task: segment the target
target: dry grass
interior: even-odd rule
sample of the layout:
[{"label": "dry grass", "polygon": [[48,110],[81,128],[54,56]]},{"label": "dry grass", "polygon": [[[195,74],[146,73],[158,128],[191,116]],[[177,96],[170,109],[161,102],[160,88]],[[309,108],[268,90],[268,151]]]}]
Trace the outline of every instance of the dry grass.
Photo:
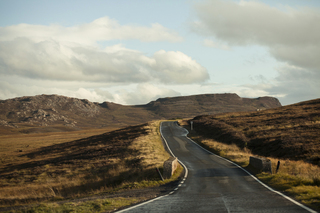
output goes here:
[{"label": "dry grass", "polygon": [[24,153],[28,153],[36,149],[57,144],[65,143],[71,141],[76,140],[87,137],[108,132],[115,130],[115,128],[108,128],[95,129],[81,130],[83,131],[60,132],[41,133],[35,134],[20,134],[4,135],[0,135],[0,168],[6,164],[10,164],[14,163],[16,164],[20,162],[25,162],[28,158],[20,156]]},{"label": "dry grass", "polygon": [[223,143],[197,135],[195,132],[191,132],[193,133],[189,135],[187,135],[200,145],[214,153],[237,163],[243,167],[247,167],[249,164],[249,157],[253,155],[252,154],[248,149],[243,149],[239,148],[236,144],[227,144]]},{"label": "dry grass", "polygon": [[29,208],[23,208],[16,210],[8,211],[11,213],[48,213],[67,212],[88,213],[111,212],[112,212],[120,207],[127,206],[135,203],[140,201],[134,198],[121,198],[113,199],[115,198],[111,198],[109,199],[98,199],[93,201],[77,202],[70,202],[62,204],[52,203],[43,203],[37,206],[36,206]]},{"label": "dry grass", "polygon": [[271,109],[253,112],[246,112],[230,113],[208,116],[199,116],[193,119],[194,125],[194,129],[198,132],[218,141],[230,144],[234,143],[242,148],[246,147],[254,154],[282,159],[301,160],[307,162],[311,162],[316,165],[320,165],[320,124],[319,120],[320,114],[320,99],[308,101],[293,105]]},{"label": "dry grass", "polygon": [[162,121],[153,121],[155,122],[150,122],[148,126],[146,128],[148,132],[148,134],[140,137],[139,140],[135,140],[130,147],[132,149],[141,151],[140,152],[140,157],[143,158],[143,163],[145,168],[154,167],[162,167],[164,161],[168,159],[170,156],[165,150],[161,139],[159,130],[160,122]]},{"label": "dry grass", "polygon": [[40,134],[11,136],[1,136],[1,142],[0,142],[2,161],[0,165],[0,206],[11,206],[21,204],[25,204],[48,200],[59,200],[69,198],[73,198],[124,189],[159,185],[164,183],[159,181],[159,177],[154,168],[161,167],[163,163],[169,156],[164,149],[159,134],[158,129],[160,121],[155,122],[151,122],[147,125],[141,125],[109,132],[99,135],[95,135],[107,130],[82,131],[77,132]]}]

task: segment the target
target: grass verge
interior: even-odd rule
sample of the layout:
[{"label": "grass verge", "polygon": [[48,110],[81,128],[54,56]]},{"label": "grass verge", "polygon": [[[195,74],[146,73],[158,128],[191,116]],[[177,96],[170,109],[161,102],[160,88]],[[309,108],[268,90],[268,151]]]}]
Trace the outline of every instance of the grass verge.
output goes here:
[{"label": "grass verge", "polygon": [[114,211],[116,209],[123,206],[130,205],[138,201],[134,198],[122,198],[114,199],[110,198],[112,199],[101,199],[92,201],[80,202],[76,203],[74,202],[70,202],[62,204],[52,203],[43,203],[34,207],[28,208],[21,208],[23,209],[8,211],[11,213],[60,213],[75,212],[79,213],[108,212]]}]

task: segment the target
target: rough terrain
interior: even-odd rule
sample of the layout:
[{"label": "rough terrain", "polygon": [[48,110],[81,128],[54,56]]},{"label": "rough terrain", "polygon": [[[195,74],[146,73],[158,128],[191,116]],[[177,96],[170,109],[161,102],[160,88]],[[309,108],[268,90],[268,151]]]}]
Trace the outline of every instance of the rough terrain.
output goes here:
[{"label": "rough terrain", "polygon": [[253,112],[231,113],[216,115],[210,115],[198,116],[193,119],[194,129],[199,133],[203,134],[208,137],[229,144],[234,143],[241,147],[245,147],[249,149],[254,153],[262,156],[296,160],[303,160],[320,166],[320,99],[316,99],[287,106],[271,109]]},{"label": "rough terrain", "polygon": [[57,95],[42,95],[9,99],[0,101],[0,134],[30,133],[78,130],[85,128],[118,127],[122,127],[144,123],[153,120],[192,117],[203,114],[214,114],[226,112],[249,111],[272,108],[281,106],[280,102],[275,98],[269,97],[256,98],[252,99],[246,98],[242,98],[235,94],[208,94],[202,95],[185,96],[168,98],[162,98],[144,105],[127,106],[109,102],[98,103],[89,101],[84,99],[71,98]]}]

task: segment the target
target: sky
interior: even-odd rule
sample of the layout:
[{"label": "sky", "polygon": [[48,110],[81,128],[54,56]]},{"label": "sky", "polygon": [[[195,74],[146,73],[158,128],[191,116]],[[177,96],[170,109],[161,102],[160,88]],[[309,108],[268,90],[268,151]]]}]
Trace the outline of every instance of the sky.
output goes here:
[{"label": "sky", "polygon": [[200,94],[221,93],[235,93],[242,97],[255,98],[265,96],[277,97],[283,106],[313,99],[320,98],[320,0],[155,0],[71,0],[67,1],[61,0],[0,0],[0,99],[47,94],[55,94],[79,98],[101,103],[105,101],[128,105],[146,104],[159,98]]}]

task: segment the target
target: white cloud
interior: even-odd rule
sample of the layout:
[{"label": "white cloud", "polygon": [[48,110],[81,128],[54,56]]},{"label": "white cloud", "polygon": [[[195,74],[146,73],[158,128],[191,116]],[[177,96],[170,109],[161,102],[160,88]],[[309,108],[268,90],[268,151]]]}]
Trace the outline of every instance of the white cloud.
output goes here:
[{"label": "white cloud", "polygon": [[52,25],[48,26],[40,25],[22,24],[4,27],[0,27],[0,41],[7,41],[22,37],[30,39],[35,42],[39,42],[49,40],[56,40],[62,43],[75,43],[85,45],[94,45],[98,41],[135,39],[145,42],[164,41],[175,42],[179,42],[184,39],[174,31],[164,27],[157,23],[152,24],[151,27],[132,25],[121,25],[115,20],[108,17],[103,17],[93,21],[93,22],[70,27],[65,27],[58,25]]},{"label": "white cloud", "polygon": [[319,9],[294,9],[286,6],[286,11],[281,10],[256,1],[241,1],[238,3],[231,1],[212,0],[210,1],[205,1],[196,5],[197,14],[200,20],[194,23],[194,30],[199,31],[208,35],[213,35],[218,38],[231,44],[239,45],[248,44],[255,44],[257,43],[267,45],[286,44],[284,45],[311,44],[319,43],[320,31],[319,23],[320,17]]},{"label": "white cloud", "polygon": [[253,88],[251,85],[243,85],[235,84],[233,85],[224,85],[216,86],[215,89],[215,93],[235,93],[239,95],[241,97],[254,98],[271,95],[266,91],[265,92],[265,87],[262,86]]},{"label": "white cloud", "polygon": [[[261,91],[267,94],[282,97],[283,102],[286,104],[309,98],[314,98],[319,97],[320,73],[320,62],[319,58],[320,52],[320,9],[303,7],[295,8],[284,6],[280,9],[257,1],[246,1],[242,0],[238,2],[232,1],[210,0],[206,0],[195,5],[198,18],[192,25],[192,29],[199,34],[214,38],[215,40],[235,46],[257,45],[266,47],[270,52],[273,57],[284,65],[278,71],[278,77],[274,79],[272,84],[269,84],[270,88],[260,87]],[[210,46],[210,39],[206,44]]]},{"label": "white cloud", "polygon": [[47,26],[23,24],[0,28],[0,75],[15,75],[35,79],[44,79],[64,81],[81,81],[115,83],[133,83],[152,82],[173,83],[182,84],[203,81],[208,78],[208,74],[205,68],[200,65],[189,57],[182,53],[172,51],[166,52],[162,50],[157,52],[151,58],[136,50],[128,49],[119,44],[101,49],[97,44],[98,41],[125,39],[137,39],[143,41],[168,41],[175,42],[183,39],[176,33],[158,24],[154,24],[150,27],[135,26],[129,25],[120,25],[118,22],[107,17],[103,17],[90,23],[71,27],[64,27],[56,25]]},{"label": "white cloud", "polygon": [[76,88],[59,87],[59,85],[53,86],[54,82],[46,82],[50,85],[48,87],[44,84],[38,83],[38,85],[32,85],[16,83],[8,83],[4,81],[0,81],[0,100],[3,99],[3,100],[16,97],[39,95],[40,94],[55,94],[82,99],[87,99],[93,102],[97,102],[101,103],[105,101],[118,103],[125,105],[131,105],[146,104],[161,97],[170,97],[182,95],[174,90],[159,86],[154,85],[149,83],[138,84],[133,87],[121,87],[121,89],[116,89],[108,88],[110,89],[94,88],[90,89],[82,87]]},{"label": "white cloud", "polygon": [[285,11],[267,5],[256,1],[240,1],[239,3],[231,1],[212,0],[197,4],[195,8],[200,21],[193,22],[193,30],[199,33],[214,37],[219,40],[227,43],[230,45],[262,45],[268,47],[273,56],[278,60],[283,61],[306,68],[315,68],[320,70],[320,62],[317,57],[320,53],[320,9],[303,8],[297,9],[286,7]]},{"label": "white cloud", "polygon": [[11,82],[9,83],[4,81],[0,81],[0,99],[7,99],[17,97],[26,96],[30,96],[42,94],[56,94],[83,99],[88,99],[94,102],[102,102],[108,100],[112,102],[113,98],[112,94],[106,91],[100,91],[99,89],[95,90],[90,90],[82,87],[78,88],[74,88],[60,87],[59,83],[51,82],[45,82],[50,84],[50,86],[46,86],[45,84],[41,85],[41,82],[33,81],[37,83],[37,85],[24,84]]},{"label": "white cloud", "polygon": [[258,84],[252,84],[240,85],[239,88],[244,88],[237,94],[250,97],[259,96],[273,96],[278,98],[283,105],[286,105],[318,98],[320,97],[320,92],[319,88],[320,82],[320,73],[286,64],[278,68],[279,75],[275,78],[270,81],[265,81],[263,78]]},{"label": "white cloud", "polygon": [[177,51],[176,52],[172,51],[168,51],[160,50],[154,54],[153,58],[155,59],[155,64],[152,65],[152,67],[155,71],[156,78],[160,79],[162,83],[169,84],[186,84],[203,82],[209,79],[209,75],[206,69],[203,67],[190,57],[181,52]]},{"label": "white cloud", "polygon": [[[117,21],[104,16],[90,23],[69,27],[65,27],[58,25],[43,26],[39,25],[22,24],[0,28],[0,77],[2,81],[0,88],[0,100],[19,96],[43,94],[57,94],[79,98],[86,98],[92,101],[111,101],[124,104],[146,103],[161,96],[170,96],[178,93],[172,90],[154,86],[156,84],[176,85],[190,84],[204,82],[210,77],[206,69],[190,57],[180,51],[168,51],[160,50],[151,55],[147,55],[137,50],[129,49],[120,44],[103,47],[97,42],[111,40],[124,40],[135,39],[144,42],[152,42],[161,41],[178,42],[183,40],[175,31],[168,29],[157,23],[153,24],[149,27],[132,25],[120,25]],[[129,91],[131,85],[139,85],[133,92]],[[122,90],[115,90],[114,85],[123,86]]]},{"label": "white cloud", "polygon": [[286,65],[278,68],[279,76],[275,80],[274,86],[265,91],[275,94],[276,93],[282,93],[286,94],[282,99],[283,104],[287,104],[294,103],[307,100],[319,98],[320,96],[320,92],[319,88],[320,82],[320,72],[315,72],[312,70],[302,68],[290,65]]},{"label": "white cloud", "polygon": [[185,84],[204,81],[209,78],[207,70],[182,52],[166,51],[162,50],[157,52],[151,57],[146,56],[139,51],[127,49],[120,45],[108,47],[104,50],[95,47],[69,46],[53,40],[49,40],[40,42],[34,42],[25,38],[18,38],[12,41],[8,41],[0,42],[0,74],[5,75],[17,75],[29,78],[71,81],[81,81],[113,83],[129,83],[154,82],[159,82],[171,84]]},{"label": "white cloud", "polygon": [[[307,69],[313,70],[316,72],[320,72],[320,62],[319,58],[320,54],[320,36],[319,39],[318,43],[312,44],[298,45],[300,44],[294,45],[278,45],[270,48],[270,51],[273,56],[280,61],[286,62],[294,66],[296,66]],[[319,18],[319,22],[320,24],[320,20]]]},{"label": "white cloud", "polygon": [[145,84],[141,84],[137,85],[136,89],[130,91],[122,89],[124,90],[117,92],[117,96],[115,97],[119,102],[124,103],[129,105],[146,104],[157,99],[161,97],[170,97],[182,95],[180,93],[170,89],[148,83],[143,83]]}]

